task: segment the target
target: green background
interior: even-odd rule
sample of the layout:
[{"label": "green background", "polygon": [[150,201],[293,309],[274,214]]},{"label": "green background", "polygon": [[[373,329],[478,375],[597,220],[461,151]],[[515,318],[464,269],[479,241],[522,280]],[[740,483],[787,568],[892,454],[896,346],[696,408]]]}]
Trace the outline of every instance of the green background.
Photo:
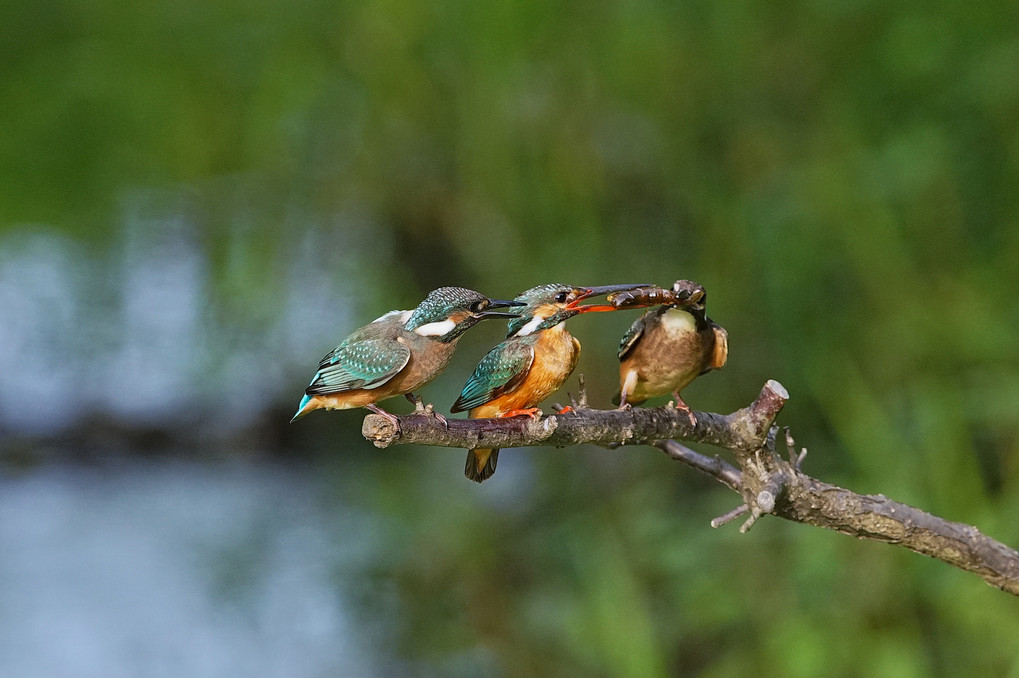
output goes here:
[{"label": "green background", "polygon": [[[307,552],[352,622],[343,630],[365,653],[359,675],[482,676],[1019,676],[1019,602],[970,575],[898,548],[766,518],[746,535],[707,523],[734,506],[738,496],[651,448],[506,450],[495,478],[479,487],[462,478],[462,451],[400,447],[378,452],[359,436],[362,412],[320,413],[286,424],[318,359],[351,330],[392,308],[412,308],[433,287],[455,283],[505,298],[535,284],[700,281],[709,292],[708,313],[729,331],[730,362],[683,392],[695,409],[728,412],[748,404],[770,377],[792,394],[780,419],[809,450],[805,472],[863,493],[881,493],[1019,545],[1019,11],[1015,2],[893,4],[874,2],[313,2],[149,2],[45,0],[7,4],[0,20],[0,294],[4,380],[0,385],[0,485],[25,500],[2,513],[6,538],[16,543],[41,478],[133,476],[154,483],[182,463],[196,479],[264,471],[269,481],[250,489],[253,507],[296,473],[324,525],[361,526],[336,538],[357,557],[340,559],[331,541]],[[618,375],[614,349],[634,313],[584,315],[569,324],[585,348],[580,364],[593,406],[607,406]],[[256,604],[270,593],[254,585],[265,552],[256,521],[218,562],[208,609]],[[468,333],[448,371],[422,393],[445,413],[476,362],[502,335],[493,322]],[[131,655],[142,676],[190,661],[147,652],[169,641],[141,634]],[[228,648],[184,646],[230,675],[244,663]],[[321,675],[356,675],[324,642],[316,647]],[[271,616],[235,629],[256,638],[291,637]],[[59,655],[64,644],[58,616],[31,638]],[[113,650],[82,666],[100,676],[122,658]],[[261,664],[247,675],[315,675]],[[290,532],[286,511],[272,517],[281,535]],[[286,599],[293,583],[284,580],[270,596]],[[31,580],[43,596],[50,573]],[[129,514],[146,499],[124,499]],[[10,607],[0,625],[18,624]]]}]

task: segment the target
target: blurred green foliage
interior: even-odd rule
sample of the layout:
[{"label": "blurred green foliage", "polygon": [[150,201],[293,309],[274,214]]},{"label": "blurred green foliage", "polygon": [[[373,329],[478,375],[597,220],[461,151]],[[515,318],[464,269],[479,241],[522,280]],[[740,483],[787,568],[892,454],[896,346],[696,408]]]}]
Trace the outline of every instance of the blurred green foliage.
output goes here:
[{"label": "blurred green foliage", "polygon": [[[589,284],[697,279],[710,291],[709,313],[730,332],[731,363],[685,392],[695,408],[728,412],[749,402],[766,378],[778,378],[793,394],[782,420],[810,450],[806,471],[865,493],[882,493],[1019,544],[1019,62],[1019,5],[1013,2],[962,3],[540,2],[147,2],[44,0],[7,4],[0,26],[0,229],[55,227],[99,247],[115,247],[130,196],[154,189],[156,212],[187,215],[211,264],[210,296],[241,325],[252,315],[281,313],[281,281],[302,265],[290,244],[313,232],[332,245],[358,320],[411,305],[438,284],[463,284],[501,297],[552,279]],[[330,454],[339,493],[378,514],[377,551],[359,586],[364,625],[378,630],[380,654],[394,653],[417,675],[756,676],[1018,676],[1015,600],[966,574],[898,549],[766,519],[747,535],[708,527],[737,497],[651,450],[521,450],[504,453],[498,475],[480,488],[462,479],[460,452],[400,449],[370,454],[356,436],[358,413],[319,416],[287,432],[283,445]],[[631,318],[579,318],[571,328],[586,346],[581,365],[595,404],[606,404],[614,386],[614,344]],[[443,411],[497,331],[469,335],[451,369],[424,394]],[[265,416],[290,411],[318,354],[278,358],[293,365],[293,398]]]}]

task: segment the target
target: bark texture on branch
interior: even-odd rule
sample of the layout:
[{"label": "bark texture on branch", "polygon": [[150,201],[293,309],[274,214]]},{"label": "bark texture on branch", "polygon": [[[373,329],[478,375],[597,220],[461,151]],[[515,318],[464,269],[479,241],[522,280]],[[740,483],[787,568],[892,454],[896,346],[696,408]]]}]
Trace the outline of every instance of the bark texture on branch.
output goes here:
[{"label": "bark texture on branch", "polygon": [[[670,407],[599,410],[586,409],[582,393],[579,407],[572,411],[534,419],[523,417],[508,419],[441,419],[424,413],[400,417],[398,426],[381,415],[371,414],[365,417],[362,433],[379,448],[395,444],[421,444],[461,448],[541,446],[561,447],[586,443],[614,447],[638,444],[654,445],[671,457],[710,475],[742,495],[744,504],[711,522],[716,527],[746,515],[741,531],[747,531],[761,516],[769,513],[792,521],[823,527],[860,538],[897,544],[976,574],[994,586],[1019,597],[1019,552],[982,534],[973,526],[946,520],[879,495],[862,495],[810,477],[799,470],[806,451],[798,451],[787,429],[783,438],[788,454],[784,459],[777,451],[781,431],[773,423],[789,396],[782,384],[770,379],[752,404],[729,415],[695,412],[696,423],[692,425],[685,411]],[[709,457],[680,444],[679,440],[706,443],[729,450],[735,456],[735,466],[717,456]]]}]

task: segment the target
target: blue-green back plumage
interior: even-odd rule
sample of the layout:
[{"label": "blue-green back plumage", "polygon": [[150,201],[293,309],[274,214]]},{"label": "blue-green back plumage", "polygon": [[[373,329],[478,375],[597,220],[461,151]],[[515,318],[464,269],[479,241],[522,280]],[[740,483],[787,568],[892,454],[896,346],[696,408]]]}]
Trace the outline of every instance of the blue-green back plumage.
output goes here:
[{"label": "blue-green back plumage", "polygon": [[407,365],[411,355],[410,349],[405,345],[385,339],[365,339],[358,341],[346,341],[331,352],[327,357],[305,392],[312,395],[332,393],[358,388],[374,388],[380,386],[397,374]]},{"label": "blue-green back plumage", "polygon": [[389,314],[354,332],[320,361],[319,368],[305,392],[310,395],[330,394],[358,388],[374,388],[382,385],[402,370],[410,360],[411,352],[408,346],[396,340],[401,331],[401,322],[405,317],[398,313]]},{"label": "blue-green back plumage", "polygon": [[454,413],[469,410],[491,401],[501,393],[511,389],[526,375],[534,360],[534,352],[533,345],[537,338],[535,335],[508,339],[495,347],[484,356],[465,385],[459,397],[450,410]]}]

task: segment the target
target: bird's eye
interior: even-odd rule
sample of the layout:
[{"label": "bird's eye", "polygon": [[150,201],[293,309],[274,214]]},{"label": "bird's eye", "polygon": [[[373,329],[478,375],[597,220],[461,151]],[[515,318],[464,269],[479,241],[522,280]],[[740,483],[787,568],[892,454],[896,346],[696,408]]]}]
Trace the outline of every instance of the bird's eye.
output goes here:
[{"label": "bird's eye", "polygon": [[557,293],[554,298],[557,303],[563,303],[567,301],[568,295],[567,291],[562,291]]},{"label": "bird's eye", "polygon": [[477,313],[481,312],[487,309],[489,304],[488,299],[482,299],[471,304],[470,309],[472,312]]}]

